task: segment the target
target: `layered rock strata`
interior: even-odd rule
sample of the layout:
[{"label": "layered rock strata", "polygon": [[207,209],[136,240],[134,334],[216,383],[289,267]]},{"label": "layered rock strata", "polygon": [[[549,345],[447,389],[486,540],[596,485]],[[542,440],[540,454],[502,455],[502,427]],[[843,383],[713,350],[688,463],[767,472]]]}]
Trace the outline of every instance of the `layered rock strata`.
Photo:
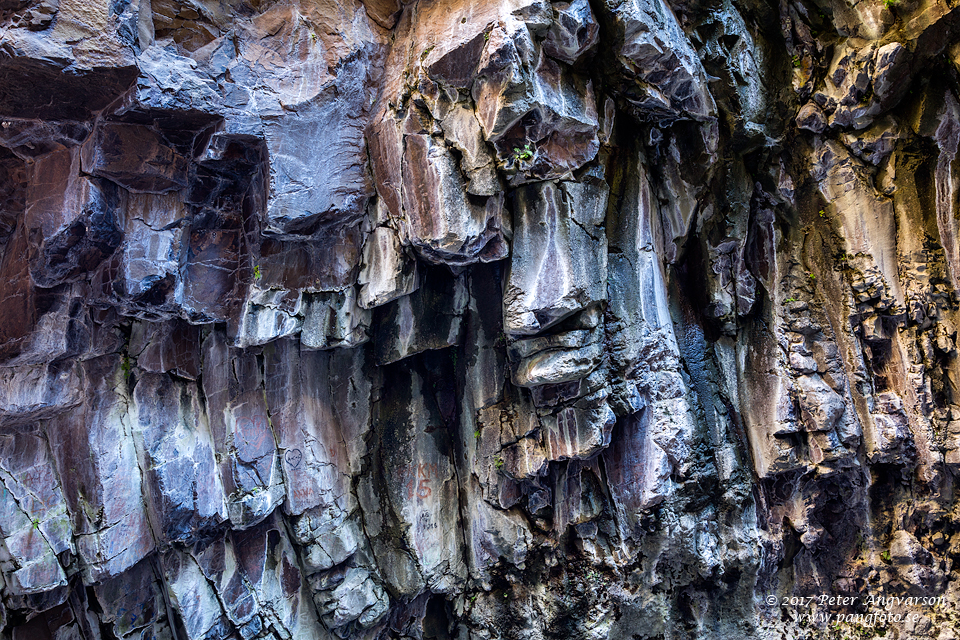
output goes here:
[{"label": "layered rock strata", "polygon": [[0,0],[0,640],[515,639],[958,637],[960,517],[953,490],[960,470],[960,157],[960,4],[955,0],[342,0]]}]

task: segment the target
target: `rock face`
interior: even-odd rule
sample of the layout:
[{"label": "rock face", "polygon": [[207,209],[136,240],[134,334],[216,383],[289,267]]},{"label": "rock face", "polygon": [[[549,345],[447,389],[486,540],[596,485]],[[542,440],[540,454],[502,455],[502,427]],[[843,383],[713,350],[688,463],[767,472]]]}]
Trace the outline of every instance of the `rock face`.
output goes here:
[{"label": "rock face", "polygon": [[955,496],[960,463],[960,5],[956,0],[341,0],[0,0],[0,640],[505,639],[957,638],[960,633],[960,515]]}]

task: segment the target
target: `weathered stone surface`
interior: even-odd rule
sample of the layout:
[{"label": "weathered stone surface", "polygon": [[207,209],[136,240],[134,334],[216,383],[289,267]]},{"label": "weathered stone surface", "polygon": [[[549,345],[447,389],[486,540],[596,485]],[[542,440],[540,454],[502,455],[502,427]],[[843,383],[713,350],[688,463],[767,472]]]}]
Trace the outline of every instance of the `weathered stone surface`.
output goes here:
[{"label": "weathered stone surface", "polygon": [[477,202],[467,194],[464,183],[451,153],[442,142],[436,141],[430,136],[415,133],[403,136],[405,151],[402,170],[403,190],[403,204],[406,217],[405,234],[418,253],[429,262],[460,265],[478,261],[500,260],[507,255],[508,249],[501,232],[503,211],[502,195],[484,198]]},{"label": "weathered stone surface", "polygon": [[699,120],[715,114],[714,101],[707,87],[706,78],[701,62],[691,44],[685,36],[671,7],[663,0],[629,0],[625,2],[610,1],[605,3],[617,47],[613,52],[622,73],[633,80],[626,98],[638,113],[648,113],[656,117],[677,117],[684,116]]},{"label": "weathered stone surface", "polygon": [[[397,363],[387,375],[395,375],[394,382],[374,406],[374,420],[381,430],[376,456],[382,466],[376,477],[381,484],[387,512],[381,517],[393,519],[402,532],[401,543],[410,555],[417,578],[441,593],[455,588],[456,581],[467,574],[459,544],[460,531],[458,526],[459,488],[449,442],[437,436],[436,428],[443,423],[444,406],[424,394],[425,381],[414,371],[405,370],[404,363]],[[382,544],[385,532],[367,532]],[[365,514],[369,512],[368,506],[364,505]]]},{"label": "weathered stone surface", "polygon": [[304,318],[301,343],[305,348],[324,349],[339,347],[353,347],[369,341],[372,313],[359,305],[355,288],[350,288],[342,292],[321,293],[308,296],[304,304]]},{"label": "weathered stone surface", "polygon": [[[853,638],[873,633],[902,640],[955,637],[957,518],[952,489],[960,468],[958,68],[958,0],[763,2],[756,0],[375,0],[262,2],[255,0],[0,0],[0,640],[380,640]],[[857,598],[857,605],[793,606],[819,596]],[[903,598],[943,595],[943,603],[928,607]],[[863,617],[883,611],[880,627]]]},{"label": "weathered stone surface", "polygon": [[822,112],[815,104],[811,102],[803,106],[799,112],[796,121],[799,128],[807,130],[817,134],[822,133],[827,126],[827,122]]},{"label": "weathered stone surface", "polygon": [[561,66],[541,52],[538,58],[530,60],[533,47],[525,30],[496,27],[489,35],[479,64],[478,79],[474,84],[473,91],[479,121],[487,139],[494,143],[500,160],[510,173],[510,184],[561,177],[593,159],[598,149],[597,133],[599,126],[592,81]]},{"label": "weathered stone surface", "polygon": [[232,316],[238,305],[241,240],[241,232],[234,230],[219,230],[196,229],[190,231],[186,252],[186,263],[181,270],[181,278],[175,294],[189,320],[198,324],[218,320],[223,321]]},{"label": "weathered stone surface", "polygon": [[[344,3],[276,5],[242,23],[235,68],[237,93],[232,100],[238,111],[245,111],[244,104],[253,99],[258,106],[258,122],[242,123],[250,117],[246,113],[237,118],[238,129],[251,127],[265,139],[270,158],[270,197],[267,207],[266,231],[280,235],[310,234],[319,222],[359,217],[371,192],[366,179],[363,133],[374,82],[379,76],[380,42],[362,5],[357,1]],[[297,118],[281,117],[288,108],[299,113]],[[316,161],[315,150],[324,149],[325,161]]]},{"label": "weathered stone surface", "polygon": [[604,218],[606,205],[606,185],[544,182],[519,189],[516,194],[517,213],[510,272],[504,296],[504,330],[514,336],[533,335],[545,330],[575,313],[605,298],[604,285],[606,278],[606,238],[599,228]]},{"label": "weathered stone surface", "polygon": [[462,277],[453,277],[441,270],[434,268],[425,271],[423,282],[413,294],[399,298],[390,304],[375,310],[374,319],[374,352],[379,363],[388,364],[426,350],[442,349],[457,344],[462,328],[462,318],[467,302],[467,291]]},{"label": "weathered stone surface", "polygon": [[[524,355],[514,375],[514,383],[522,387],[531,387],[547,384],[555,384],[582,379],[600,365],[602,354],[601,331],[595,329],[590,332],[583,330],[573,330],[556,336],[562,340],[557,340],[543,349]],[[542,339],[533,339],[514,343],[515,347],[524,344],[528,345]]]},{"label": "weathered stone surface", "polygon": [[613,446],[603,452],[604,462],[610,476],[610,485],[625,535],[632,537],[640,532],[636,529],[641,526],[640,517],[644,510],[649,509],[667,497],[671,491],[670,473],[671,469],[666,453],[653,439],[650,427],[650,411],[642,411],[639,416],[632,415],[623,419]]},{"label": "weathered stone surface", "polygon": [[95,587],[96,598],[104,610],[103,619],[119,637],[128,637],[138,631],[150,633],[159,638],[170,637],[170,622],[165,604],[163,587],[155,570],[155,564],[149,561],[145,561],[128,571],[115,578],[104,581]]},{"label": "weathered stone surface", "polygon": [[[22,51],[4,55],[0,62],[0,76],[3,80],[0,98],[0,115],[16,118],[84,122],[108,106],[130,86],[136,76],[136,70],[128,66],[115,67],[110,63],[98,69],[80,70],[75,73],[64,73],[65,63],[52,59],[43,59],[46,52],[36,51],[42,57],[34,57]],[[5,28],[5,39],[17,35]],[[68,52],[54,49],[52,57]],[[71,100],[62,100],[62,95],[71,95]],[[42,39],[34,35],[33,40]]]},{"label": "weathered stone surface", "polygon": [[124,222],[124,242],[122,260],[119,267],[122,271],[118,296],[129,308],[154,313],[168,311],[172,315],[176,310],[172,294],[179,279],[180,257],[184,247],[184,226],[182,222],[187,215],[187,211],[178,194],[153,195],[132,195],[128,196],[126,211],[128,216]]},{"label": "weathered stone surface", "polygon": [[82,166],[84,172],[112,180],[132,193],[161,193],[182,188],[187,185],[188,160],[163,141],[157,132],[141,125],[120,123],[105,123],[98,127],[83,145]]},{"label": "weathered stone surface", "polygon": [[66,585],[66,575],[56,555],[72,549],[71,529],[57,477],[51,465],[48,451],[43,439],[34,434],[18,434],[4,439],[2,446],[3,465],[0,474],[5,494],[3,524],[0,530],[8,556],[2,569],[11,592],[16,595],[41,593]]},{"label": "weathered stone surface", "polygon": [[[176,381],[165,375],[145,373],[139,379],[133,393],[133,400],[137,408],[134,430],[141,441],[143,459],[149,463],[144,482],[148,485],[148,508],[158,516],[158,538],[164,541],[191,542],[197,539],[204,531],[217,526],[228,518],[223,487],[214,458],[214,443],[200,404],[196,386]],[[258,449],[258,432],[243,441],[251,449]]]},{"label": "weathered stone surface", "polygon": [[57,452],[57,471],[63,480],[66,498],[76,539],[77,553],[82,562],[82,570],[87,579],[97,581],[119,575],[147,557],[155,548],[154,535],[144,501],[145,491],[133,423],[127,411],[130,400],[129,391],[118,387],[128,374],[120,357],[104,356],[85,363],[84,372],[89,390],[85,404],[69,417],[47,421],[46,434],[52,448]]},{"label": "weathered stone surface", "polygon": [[[203,377],[203,394],[207,401],[205,407],[219,471],[230,519],[242,528],[261,521],[283,500],[284,490],[275,436],[265,404],[263,372],[259,361],[250,354],[231,364],[233,351],[227,344],[222,331],[215,331],[205,338],[203,346],[203,368],[211,373]],[[204,449],[200,454],[205,456],[208,452]]]},{"label": "weathered stone surface", "polygon": [[27,194],[27,207],[24,217],[25,224],[35,239],[31,271],[34,282],[41,287],[51,287],[93,270],[114,252],[122,237],[119,226],[121,194],[112,184],[79,176],[78,150],[74,148],[52,153],[33,163],[31,169],[31,186]]},{"label": "weathered stone surface", "polygon": [[363,266],[358,277],[360,306],[368,309],[376,307],[413,292],[419,285],[415,261],[404,255],[396,232],[386,227],[377,227],[367,238],[364,247]]},{"label": "weathered stone surface", "polygon": [[172,321],[164,323],[139,323],[133,326],[131,334],[130,351],[137,356],[137,365],[146,372],[159,373],[175,372],[180,377],[195,380],[200,374],[200,329],[181,321]]},{"label": "weathered stone surface", "polygon": [[543,51],[555,59],[568,64],[573,64],[583,55],[596,45],[599,31],[599,27],[588,2],[581,0],[574,0],[574,2],[562,2],[554,5],[555,17],[549,29],[543,45]]},{"label": "weathered stone surface", "polygon": [[0,368],[0,414],[9,425],[16,425],[17,421],[23,419],[31,421],[46,415],[57,414],[76,406],[82,401],[81,376],[79,369],[79,363],[66,361],[53,363]]},{"label": "weathered stone surface", "polygon": [[900,100],[907,88],[907,79],[911,53],[898,42],[892,42],[882,46],[871,45],[858,50],[846,47],[838,49],[827,73],[825,91],[814,98],[819,102],[829,104],[833,113],[829,122],[834,126],[862,129],[868,126],[876,116]]}]

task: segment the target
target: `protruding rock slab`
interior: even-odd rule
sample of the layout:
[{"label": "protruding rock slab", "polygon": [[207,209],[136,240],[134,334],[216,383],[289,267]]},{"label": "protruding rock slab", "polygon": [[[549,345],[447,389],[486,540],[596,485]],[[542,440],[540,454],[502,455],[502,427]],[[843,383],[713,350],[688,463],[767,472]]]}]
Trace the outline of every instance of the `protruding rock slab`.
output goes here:
[{"label": "protruding rock slab", "polygon": [[508,247],[502,234],[503,196],[480,198],[467,195],[465,184],[454,158],[443,142],[422,134],[404,135],[405,151],[402,164],[403,187],[403,205],[407,223],[406,234],[410,242],[425,259],[431,262],[458,265],[481,261],[488,262],[502,259],[508,254]]},{"label": "protruding rock slab", "polygon": [[468,297],[463,276],[455,277],[439,267],[425,270],[423,284],[412,294],[398,299],[389,304],[376,309],[374,315],[374,353],[379,363],[388,364],[427,350],[440,349],[457,344],[462,328],[462,320]]},{"label": "protruding rock slab", "polygon": [[173,379],[164,374],[143,374],[134,389],[133,397],[136,409],[135,437],[142,442],[142,455],[147,464],[145,475],[149,508],[157,517],[158,534],[162,541],[190,543],[228,519],[223,487],[214,457],[214,444],[196,387]]},{"label": "protruding rock slab", "polygon": [[544,182],[519,188],[515,197],[516,217],[510,271],[504,297],[504,328],[508,334],[516,336],[533,335],[547,329],[578,311],[604,299],[607,273],[606,240],[602,227],[606,211],[607,189],[605,185],[593,183]]},{"label": "protruding rock slab", "polygon": [[625,2],[605,0],[605,7],[613,18],[613,39],[617,44],[616,58],[624,76],[632,81],[627,99],[638,113],[664,117],[688,117],[701,120],[715,115],[715,104],[707,85],[707,78],[697,53],[686,37],[672,9],[665,0],[629,0]]},{"label": "protruding rock slab", "polygon": [[135,193],[162,193],[187,187],[189,160],[172,147],[153,129],[142,125],[108,122],[100,125],[83,145],[82,162],[84,172],[108,179]]},{"label": "protruding rock slab", "polygon": [[240,231],[217,229],[197,229],[191,231],[185,266],[181,270],[182,283],[178,290],[178,297],[189,320],[198,324],[215,321],[223,321],[233,317],[233,311],[239,307],[239,274],[242,237]]},{"label": "protruding rock slab", "polygon": [[124,194],[109,182],[81,176],[78,149],[74,147],[51,153],[31,164],[27,178],[29,183],[25,224],[31,232],[31,241],[36,247],[32,253],[31,273],[36,284],[42,287],[52,287],[92,271],[114,252],[122,240],[120,217]]},{"label": "protruding rock slab", "polygon": [[364,245],[363,258],[363,265],[358,278],[360,307],[371,309],[413,292],[420,285],[417,275],[416,262],[405,255],[395,231],[386,227],[378,227],[368,236]]}]

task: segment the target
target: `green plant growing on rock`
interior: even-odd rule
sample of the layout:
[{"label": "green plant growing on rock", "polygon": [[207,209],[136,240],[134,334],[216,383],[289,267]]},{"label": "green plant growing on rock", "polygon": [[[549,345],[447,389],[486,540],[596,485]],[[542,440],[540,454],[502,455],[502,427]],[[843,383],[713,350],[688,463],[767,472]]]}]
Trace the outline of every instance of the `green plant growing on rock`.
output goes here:
[{"label": "green plant growing on rock", "polygon": [[260,265],[256,265],[254,266],[254,270],[253,272],[255,280],[259,281],[262,277],[262,273],[261,270]]},{"label": "green plant growing on rock", "polygon": [[504,461],[502,457],[498,455],[495,459],[495,466],[497,470],[502,469],[504,465]]},{"label": "green plant growing on rock", "polygon": [[892,562],[891,555],[889,551],[890,550],[883,550],[885,551],[881,552],[880,557],[883,562],[887,564],[891,564]]},{"label": "green plant growing on rock", "polygon": [[885,8],[890,9],[891,9],[899,4],[900,0],[884,0],[884,4]]},{"label": "green plant growing on rock", "polygon": [[513,157],[514,161],[527,161],[533,158],[534,151],[530,144],[525,144],[523,148],[515,147],[513,150]]},{"label": "green plant growing on rock", "polygon": [[792,64],[794,68],[800,68],[801,66],[801,59],[799,56],[795,55],[792,58]]},{"label": "green plant growing on rock", "polygon": [[132,369],[132,361],[128,355],[129,354],[124,353],[122,357],[121,363],[120,367],[124,374],[124,379],[129,379]]},{"label": "green plant growing on rock", "polygon": [[797,298],[789,297],[791,298],[787,298],[784,302],[788,304],[793,302],[797,302],[798,301]]}]

